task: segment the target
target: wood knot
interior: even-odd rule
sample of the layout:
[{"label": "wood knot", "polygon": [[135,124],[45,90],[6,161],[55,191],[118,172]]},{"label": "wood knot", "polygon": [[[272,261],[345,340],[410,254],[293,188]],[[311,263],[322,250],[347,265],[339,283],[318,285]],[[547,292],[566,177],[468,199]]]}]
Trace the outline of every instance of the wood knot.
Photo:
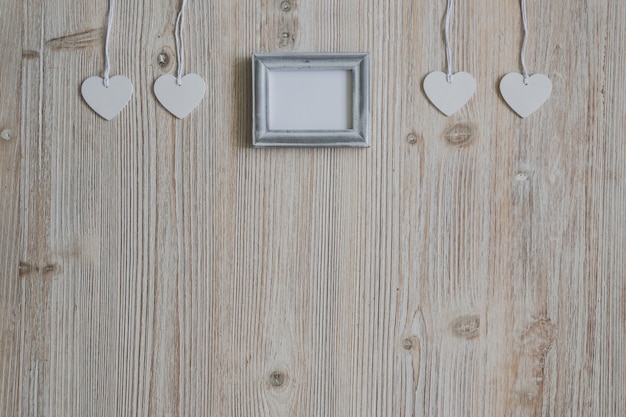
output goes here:
[{"label": "wood knot", "polygon": [[445,130],[444,135],[445,140],[451,145],[458,147],[462,147],[471,145],[475,140],[477,129],[475,125],[468,123],[458,123]]},{"label": "wood knot", "polygon": [[35,274],[40,275],[46,277],[52,276],[61,273],[62,269],[60,265],[55,263],[49,263],[43,266],[40,266],[36,264],[24,261],[20,261],[18,265],[18,274],[21,276],[27,276]]},{"label": "wood knot", "polygon": [[11,129],[3,129],[0,133],[0,138],[6,141],[10,141],[12,139],[12,135],[13,133]]},{"label": "wood knot", "polygon": [[155,62],[158,67],[164,72],[168,72],[172,68],[174,60],[172,58],[174,54],[173,50],[169,46],[163,46],[156,55]]},{"label": "wood knot", "polygon": [[417,335],[404,335],[402,339],[399,340],[398,347],[399,350],[403,351],[405,354],[414,356],[415,354],[419,355],[420,349],[420,341]]},{"label": "wood knot", "polygon": [[38,51],[32,50],[24,50],[22,53],[22,58],[27,59],[37,59],[40,57],[40,53]]},{"label": "wood knot", "polygon": [[406,138],[408,143],[411,144],[416,144],[419,142],[423,141],[423,137],[422,136],[417,134],[414,132],[410,132],[407,136]]},{"label": "wood knot", "polygon": [[523,334],[520,339],[520,343],[518,361],[517,376],[514,387],[515,393],[521,397],[533,398],[539,395],[541,387],[543,383],[544,374],[545,358],[553,343],[556,335],[556,326],[547,318],[541,318],[534,321]]},{"label": "wood knot", "polygon": [[402,347],[406,350],[411,350],[413,347],[413,343],[411,339],[409,338],[405,338],[402,342]]},{"label": "wood knot", "polygon": [[38,272],[38,267],[27,262],[21,261],[20,261],[18,265],[18,272],[20,276],[24,276],[29,275],[33,273]]},{"label": "wood knot", "polygon": [[274,371],[269,375],[268,382],[272,387],[279,388],[285,385],[288,379],[288,377],[286,373],[282,371]]},{"label": "wood knot", "polygon": [[62,271],[60,265],[56,264],[46,264],[42,269],[43,274],[48,275],[53,275],[58,273]]},{"label": "wood knot", "polygon": [[282,1],[280,5],[282,11],[285,12],[289,12],[292,8],[292,6],[290,2],[286,0],[284,1]]},{"label": "wood knot", "polygon": [[480,317],[477,315],[469,315],[460,317],[453,321],[451,325],[451,331],[456,335],[463,338],[468,339],[474,338],[479,336],[480,328]]},{"label": "wood knot", "polygon": [[555,338],[556,327],[548,318],[542,318],[533,322],[522,337],[522,342],[523,348],[527,354],[533,355],[538,361],[542,362],[545,355],[549,349],[550,349]]},{"label": "wood knot", "polygon": [[157,62],[158,64],[161,68],[166,67],[169,63],[169,57],[166,53],[162,52],[158,54],[157,58]]},{"label": "wood knot", "polygon": [[282,31],[279,35],[279,47],[282,48],[293,46],[295,43],[295,37],[293,33],[288,31]]}]

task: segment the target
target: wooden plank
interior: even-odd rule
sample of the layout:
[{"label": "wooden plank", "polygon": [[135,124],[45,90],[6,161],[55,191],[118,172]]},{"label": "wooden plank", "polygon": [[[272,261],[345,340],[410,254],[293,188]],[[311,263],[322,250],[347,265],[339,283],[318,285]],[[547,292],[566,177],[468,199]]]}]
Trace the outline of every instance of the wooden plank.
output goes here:
[{"label": "wooden plank", "polygon": [[31,265],[21,261],[20,239],[21,235],[20,212],[20,169],[21,149],[19,144],[21,140],[21,115],[20,108],[22,100],[22,63],[34,59],[39,52],[23,50],[21,43],[16,45],[16,39],[22,30],[22,9],[9,6],[2,2],[3,12],[0,17],[0,45],[4,51],[3,64],[0,68],[0,415],[18,415],[20,399],[24,392],[18,384],[20,369],[20,354],[22,350],[19,323],[22,312],[20,303],[22,296],[22,277],[33,269]]},{"label": "wooden plank", "polygon": [[[27,1],[19,4],[3,2],[0,35],[5,60],[0,72],[0,137],[0,198],[0,415],[231,416],[568,416],[625,415],[626,261],[621,253],[626,241],[623,213],[626,203],[623,79],[626,5],[621,2],[573,2],[529,3],[530,38],[527,61],[532,72],[546,72],[554,82],[553,96],[539,112],[522,121],[505,105],[496,88],[505,73],[519,70],[520,14],[518,1],[456,2],[451,33],[455,69],[471,72],[479,83],[476,95],[458,114],[446,119],[424,97],[421,84],[426,73],[446,68],[441,29],[446,1],[269,0],[258,2],[188,2],[186,69],[207,79],[207,96],[187,119],[177,121],[156,102],[151,87],[158,76],[177,70],[173,30],[179,2],[118,2],[111,42],[112,73],[130,77],[136,93],[119,116],[107,123],[89,110],[78,93],[85,77],[102,74],[107,2]],[[372,60],[372,147],[368,149],[251,149],[251,52],[370,51]]]}]

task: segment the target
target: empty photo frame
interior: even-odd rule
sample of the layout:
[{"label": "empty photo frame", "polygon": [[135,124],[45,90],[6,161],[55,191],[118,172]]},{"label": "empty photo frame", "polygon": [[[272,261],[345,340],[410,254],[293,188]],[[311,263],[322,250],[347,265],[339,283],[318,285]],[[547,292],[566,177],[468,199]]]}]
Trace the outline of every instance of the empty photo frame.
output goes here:
[{"label": "empty photo frame", "polygon": [[290,54],[268,53],[255,53],[252,57],[253,83],[253,147],[369,147],[370,76],[369,53],[294,53]]}]

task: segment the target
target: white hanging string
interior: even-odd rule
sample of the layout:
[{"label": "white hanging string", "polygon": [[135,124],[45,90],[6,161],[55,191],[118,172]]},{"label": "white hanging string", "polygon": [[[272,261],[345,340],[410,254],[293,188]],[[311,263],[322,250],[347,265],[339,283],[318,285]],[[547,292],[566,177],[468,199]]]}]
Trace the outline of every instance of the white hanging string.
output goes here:
[{"label": "white hanging string", "polygon": [[177,80],[177,85],[181,86],[182,85],[184,54],[183,32],[183,28],[185,16],[185,11],[187,0],[183,0],[179,13],[176,20],[175,33],[175,39],[178,59]]},{"label": "white hanging string", "polygon": [[523,80],[525,85],[528,85],[529,80],[529,76],[526,64],[526,50],[528,34],[528,25],[526,5],[526,0],[521,0],[521,8],[524,34],[522,46],[520,56],[521,63],[523,71],[523,75],[524,79]]},{"label": "white hanging string", "polygon": [[104,85],[107,89],[109,87],[110,71],[109,43],[110,36],[111,32],[112,23],[114,10],[114,0],[109,0],[109,9],[107,25],[107,29],[105,41],[105,68],[103,76]]},{"label": "white hanging string", "polygon": [[448,0],[447,5],[447,9],[445,17],[444,36],[445,47],[446,51],[447,69],[447,82],[452,83],[453,72],[452,69],[452,59],[451,50],[449,42],[449,30],[450,22],[453,6],[453,0]]}]

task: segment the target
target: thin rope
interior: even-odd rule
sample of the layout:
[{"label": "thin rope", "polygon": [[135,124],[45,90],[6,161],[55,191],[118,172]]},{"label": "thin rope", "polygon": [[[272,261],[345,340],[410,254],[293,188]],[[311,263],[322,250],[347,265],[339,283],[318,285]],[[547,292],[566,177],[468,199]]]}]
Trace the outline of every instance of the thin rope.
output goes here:
[{"label": "thin rope", "polygon": [[175,37],[178,60],[177,79],[177,85],[181,86],[182,82],[184,66],[184,53],[183,32],[183,28],[185,16],[185,11],[187,0],[183,0],[179,13],[176,20],[175,33]]},{"label": "thin rope", "polygon": [[445,47],[446,51],[447,69],[447,82],[452,83],[453,72],[452,69],[452,57],[451,50],[449,42],[449,30],[450,22],[453,6],[453,0],[448,0],[446,14],[445,18],[444,35]]},{"label": "thin rope", "polygon": [[524,33],[523,41],[520,56],[522,68],[523,70],[524,84],[528,86],[529,80],[529,76],[526,64],[526,50],[528,34],[528,25],[526,5],[526,0],[521,0],[521,6],[522,18]]},{"label": "thin rope", "polygon": [[110,37],[113,18],[114,10],[114,0],[109,0],[109,9],[107,25],[107,29],[105,41],[105,67],[103,77],[104,85],[107,89],[109,86],[110,63],[109,50],[109,41]]}]

